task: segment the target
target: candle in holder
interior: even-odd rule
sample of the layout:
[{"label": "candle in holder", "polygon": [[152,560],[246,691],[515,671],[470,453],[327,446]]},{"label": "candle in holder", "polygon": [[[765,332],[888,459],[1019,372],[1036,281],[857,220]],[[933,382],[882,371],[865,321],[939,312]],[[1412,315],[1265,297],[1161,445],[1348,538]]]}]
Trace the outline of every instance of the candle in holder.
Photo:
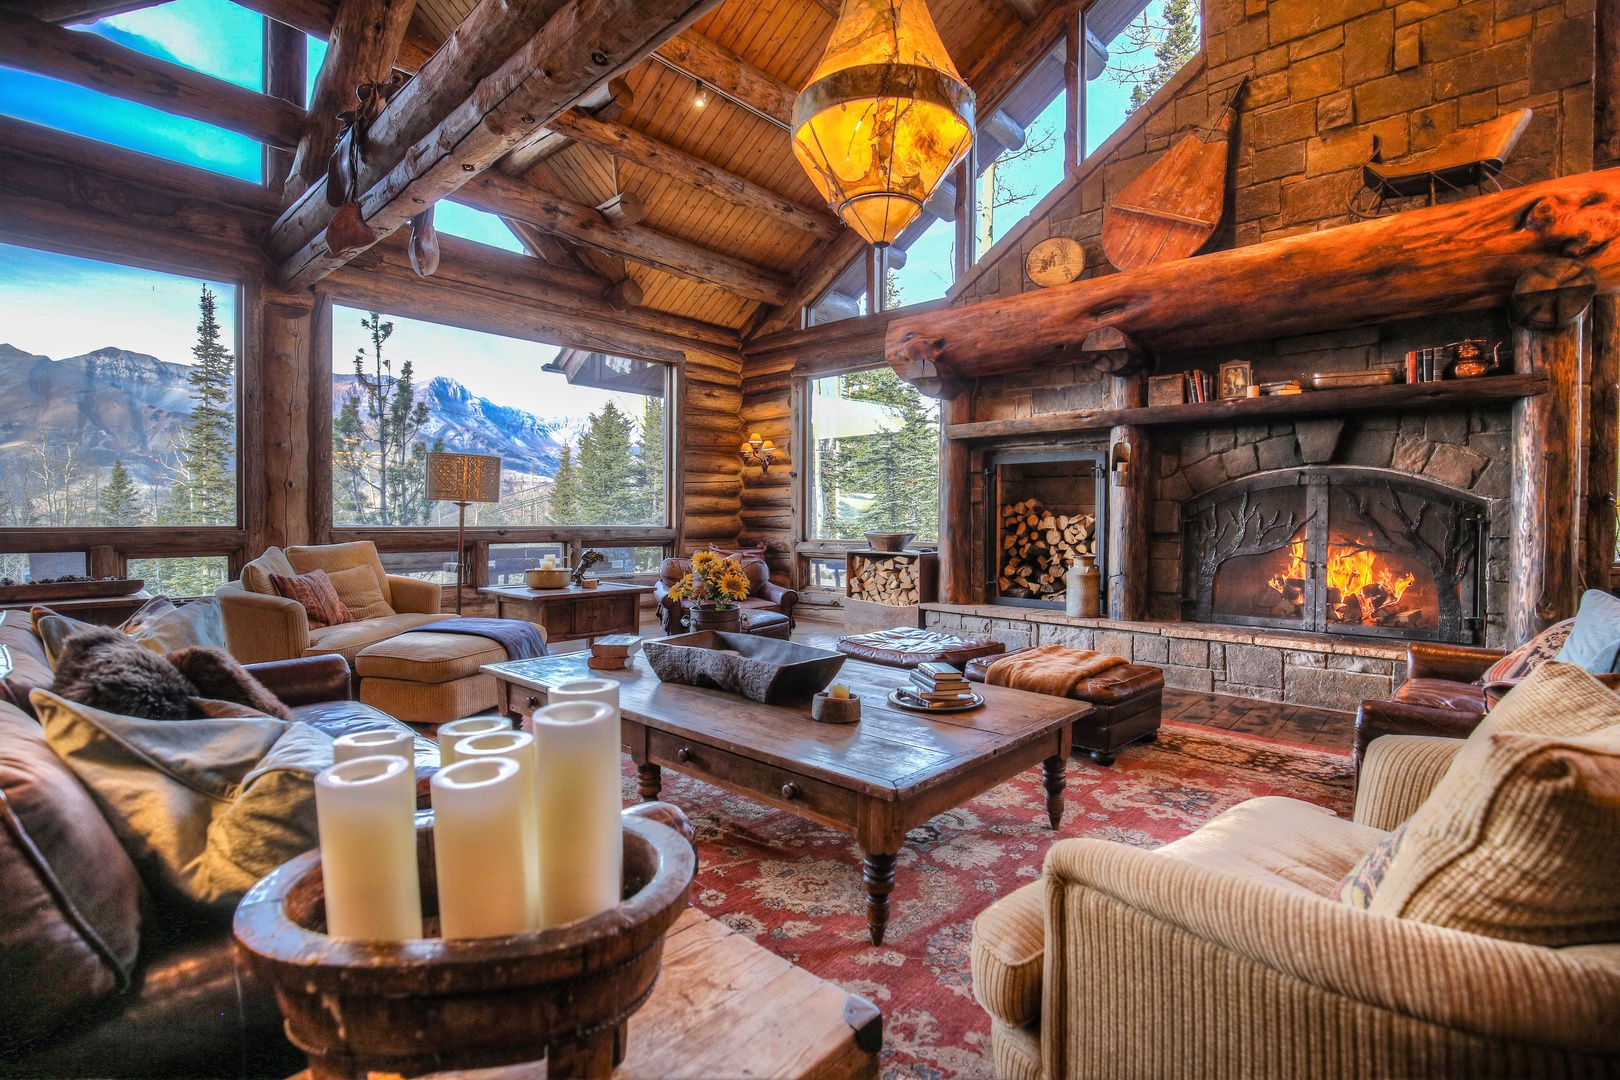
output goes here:
[{"label": "candle in holder", "polygon": [[535,747],[537,805],[540,837],[541,928],[547,928],[594,915],[616,906],[621,898],[622,854],[620,735],[617,709],[599,700],[573,700],[540,708],[532,716]]},{"label": "candle in holder", "polygon": [[548,690],[547,703],[551,706],[573,701],[597,701],[612,707],[615,723],[620,719],[619,682],[613,679],[598,677],[577,680],[561,684]]},{"label": "candle in holder", "polygon": [[535,738],[528,733],[515,731],[498,731],[463,738],[455,745],[457,764],[470,759],[498,758],[513,761],[519,768],[520,805],[518,814],[524,857],[524,897],[526,917],[530,929],[540,928],[540,869],[535,782]]},{"label": "candle in holder", "polygon": [[331,937],[378,941],[399,941],[423,936],[416,849],[414,771],[409,761],[397,756],[373,756],[347,760],[323,770],[315,779],[317,820],[324,886],[327,932]]},{"label": "candle in holder", "polygon": [[507,716],[476,716],[456,720],[440,725],[437,730],[436,737],[440,751],[440,768],[446,767],[456,762],[455,744],[469,736],[512,730],[514,722]]},{"label": "candle in holder", "polygon": [[338,763],[366,756],[399,756],[414,764],[415,741],[413,732],[399,730],[373,730],[345,734],[334,739],[334,762]]},{"label": "candle in holder", "polygon": [[504,936],[530,929],[527,864],[532,849],[525,846],[522,825],[525,793],[518,763],[504,757],[467,758],[434,774],[431,784],[435,818],[435,857],[441,938],[456,939]]},{"label": "candle in holder", "polygon": [[847,684],[839,683],[835,683],[828,688],[828,695],[833,698],[846,699],[850,697],[851,693]]}]

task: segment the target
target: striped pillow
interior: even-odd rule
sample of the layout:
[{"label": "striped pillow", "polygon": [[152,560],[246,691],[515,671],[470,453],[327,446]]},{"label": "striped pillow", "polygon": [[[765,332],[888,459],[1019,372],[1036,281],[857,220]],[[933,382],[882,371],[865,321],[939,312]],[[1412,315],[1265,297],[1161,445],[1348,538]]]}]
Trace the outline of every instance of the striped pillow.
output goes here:
[{"label": "striped pillow", "polygon": [[273,574],[269,577],[280,596],[298,601],[306,610],[309,628],[314,629],[356,621],[351,612],[343,603],[331,579],[324,570],[317,569],[305,574],[293,576]]},{"label": "striped pillow", "polygon": [[1521,680],[1542,663],[1555,657],[1563,648],[1573,628],[1575,620],[1571,618],[1551,626],[1492,665],[1475,685],[1483,685],[1499,682],[1516,682]]}]

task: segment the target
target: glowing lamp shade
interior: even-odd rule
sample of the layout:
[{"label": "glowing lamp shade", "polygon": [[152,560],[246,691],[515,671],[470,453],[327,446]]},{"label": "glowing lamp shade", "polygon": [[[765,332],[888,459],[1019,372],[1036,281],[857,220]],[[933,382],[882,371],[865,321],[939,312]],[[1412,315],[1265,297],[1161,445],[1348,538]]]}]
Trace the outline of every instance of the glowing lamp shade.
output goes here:
[{"label": "glowing lamp shade", "polygon": [[924,203],[971,146],[974,126],[974,98],[942,45],[924,0],[843,0],[840,16],[812,81],[796,99],[791,122],[794,153],[832,209],[869,243],[888,244],[920,214]]}]

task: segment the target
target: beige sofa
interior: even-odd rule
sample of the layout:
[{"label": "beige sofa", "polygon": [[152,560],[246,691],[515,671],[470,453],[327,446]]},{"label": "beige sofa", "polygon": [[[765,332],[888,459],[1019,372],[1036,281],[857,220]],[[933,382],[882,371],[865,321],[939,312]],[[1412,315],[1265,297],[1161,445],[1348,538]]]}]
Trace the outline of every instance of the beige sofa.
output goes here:
[{"label": "beige sofa", "polygon": [[[456,616],[440,613],[441,587],[434,583],[385,573],[374,545],[368,542],[270,549],[243,568],[242,576],[216,589],[224,621],[228,651],[242,663],[254,663],[331,653],[342,655],[353,667],[357,654],[368,646],[400,635],[419,625]],[[365,605],[377,615],[352,622],[310,630],[304,608],[296,601],[278,595],[269,581],[269,574],[306,573],[318,568],[334,575],[360,567],[371,568],[382,603]]]},{"label": "beige sofa", "polygon": [[1421,805],[1464,743],[1434,737],[1386,736],[1370,744],[1351,821],[1309,804],[1285,798],[1254,799],[1223,813],[1185,838],[1152,851],[1096,840],[1061,840],[1048,852],[1043,879],[1020,889],[985,910],[975,922],[972,947],[974,994],[992,1017],[992,1050],[999,1077],[1215,1078],[1620,1075],[1620,944],[1555,949],[1520,944],[1355,909],[1327,897],[1359,858]]}]

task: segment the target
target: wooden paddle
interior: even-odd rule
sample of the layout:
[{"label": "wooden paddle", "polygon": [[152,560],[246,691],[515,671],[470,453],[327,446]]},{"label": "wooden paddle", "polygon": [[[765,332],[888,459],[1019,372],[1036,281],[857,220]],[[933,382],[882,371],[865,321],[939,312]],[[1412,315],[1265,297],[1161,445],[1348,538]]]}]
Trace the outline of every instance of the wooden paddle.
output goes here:
[{"label": "wooden paddle", "polygon": [[1109,260],[1122,271],[1189,257],[1208,241],[1224,213],[1229,133],[1235,117],[1237,100],[1247,83],[1240,81],[1212,126],[1194,130],[1171,148],[1121,192],[1105,212],[1102,231],[1102,246]]}]

